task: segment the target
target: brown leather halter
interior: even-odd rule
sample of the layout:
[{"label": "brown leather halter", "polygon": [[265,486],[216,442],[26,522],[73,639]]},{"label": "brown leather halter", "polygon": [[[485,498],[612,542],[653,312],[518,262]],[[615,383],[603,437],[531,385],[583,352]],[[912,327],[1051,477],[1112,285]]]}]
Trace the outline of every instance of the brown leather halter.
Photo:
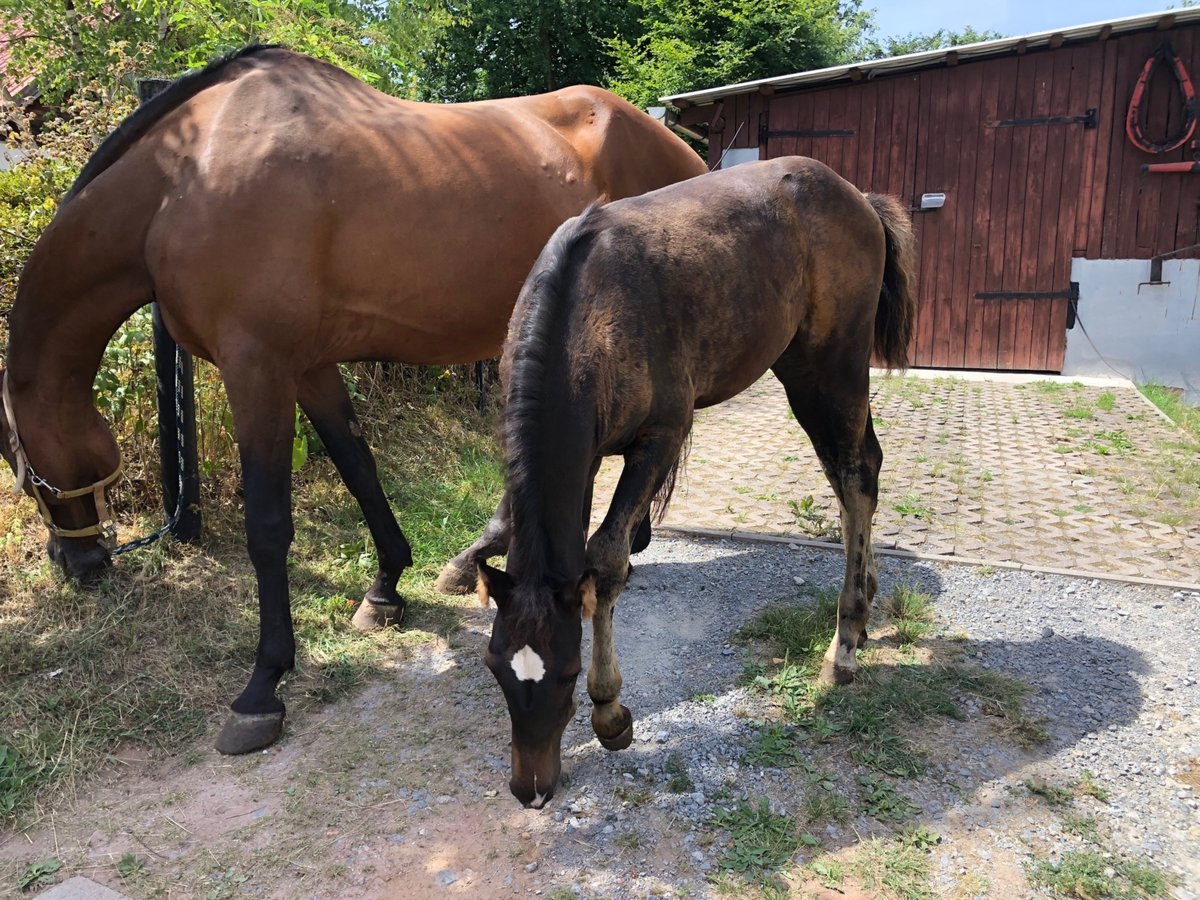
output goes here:
[{"label": "brown leather halter", "polygon": [[[119,477],[123,467],[123,460],[119,460],[116,468],[110,475],[85,487],[68,490],[59,489],[36,474],[20,441],[10,395],[8,377],[3,380],[3,408],[9,431],[9,443],[16,465],[16,475],[14,494],[19,494],[27,481],[44,523],[53,535],[64,538],[81,538],[95,535],[100,537],[102,543],[109,545],[115,542],[116,532],[115,521],[105,499],[105,489]],[[43,491],[50,495],[53,502],[60,502],[92,494],[98,519],[97,524],[75,529],[62,528],[53,521],[47,501],[43,495]]]}]

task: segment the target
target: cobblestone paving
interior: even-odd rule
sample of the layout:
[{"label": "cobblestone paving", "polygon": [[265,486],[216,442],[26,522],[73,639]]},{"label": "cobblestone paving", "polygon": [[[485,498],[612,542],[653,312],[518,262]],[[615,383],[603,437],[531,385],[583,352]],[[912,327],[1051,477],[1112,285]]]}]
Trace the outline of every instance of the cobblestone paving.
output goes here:
[{"label": "cobblestone paving", "polygon": [[[894,376],[873,379],[875,426],[885,455],[874,535],[876,546],[1080,571],[1148,577],[1200,584],[1200,446],[1157,414],[1133,388],[1099,388],[1053,380],[1019,384]],[[728,403],[697,414],[687,466],[663,524],[794,535],[807,538],[838,540],[838,507],[806,436],[790,414],[782,388],[770,375]],[[619,472],[620,460],[607,460],[597,480],[595,517],[600,518]]]}]

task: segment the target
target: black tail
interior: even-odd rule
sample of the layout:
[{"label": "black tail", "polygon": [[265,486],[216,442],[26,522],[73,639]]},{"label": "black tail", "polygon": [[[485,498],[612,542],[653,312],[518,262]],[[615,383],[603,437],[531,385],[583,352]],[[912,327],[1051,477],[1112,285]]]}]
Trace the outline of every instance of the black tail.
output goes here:
[{"label": "black tail", "polygon": [[901,202],[892,196],[869,193],[865,196],[878,215],[884,228],[886,237],[886,264],[875,323],[875,356],[890,370],[908,368],[908,349],[914,328],[916,302],[911,283],[915,246],[910,217]]}]

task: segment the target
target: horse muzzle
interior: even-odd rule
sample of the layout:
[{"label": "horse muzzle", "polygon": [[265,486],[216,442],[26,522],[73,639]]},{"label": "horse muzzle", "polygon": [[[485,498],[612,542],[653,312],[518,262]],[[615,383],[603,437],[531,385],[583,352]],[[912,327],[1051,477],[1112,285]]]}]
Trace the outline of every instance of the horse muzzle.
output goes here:
[{"label": "horse muzzle", "polygon": [[541,809],[551,800],[558,785],[561,771],[560,747],[561,735],[546,748],[534,751],[524,749],[514,745],[512,755],[512,776],[509,783],[510,790],[519,802],[527,808]]},{"label": "horse muzzle", "polygon": [[107,547],[94,538],[77,539],[73,538],[65,538],[51,534],[48,539],[47,550],[50,559],[71,580],[85,584],[95,580],[101,573],[112,565],[111,555]]}]

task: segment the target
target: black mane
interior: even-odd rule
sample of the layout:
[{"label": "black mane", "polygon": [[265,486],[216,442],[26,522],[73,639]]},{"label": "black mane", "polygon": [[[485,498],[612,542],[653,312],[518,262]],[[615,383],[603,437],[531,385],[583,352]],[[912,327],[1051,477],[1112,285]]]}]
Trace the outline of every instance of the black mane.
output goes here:
[{"label": "black mane", "polygon": [[[519,559],[521,583],[532,585],[556,584],[580,573],[554,572],[548,552],[551,536],[546,533],[544,477],[546,469],[544,438],[563,424],[545,421],[553,412],[547,408],[548,369],[554,356],[563,354],[571,303],[567,302],[572,257],[585,248],[594,230],[593,214],[599,204],[592,204],[579,216],[560,227],[541,254],[530,281],[519,300],[517,317],[505,352],[513,354],[509,360],[504,439],[512,527],[509,560]],[[553,593],[525,595],[510,626],[514,633],[534,633],[547,624]]]},{"label": "black mane", "polygon": [[93,154],[63,198],[63,205],[74,198],[80,191],[117,161],[128,149],[166,115],[200,92],[216,83],[226,67],[237,60],[279,47],[279,45],[259,45],[255,44],[229,53],[211,62],[203,69],[185,74],[130,115],[105,139]]}]

